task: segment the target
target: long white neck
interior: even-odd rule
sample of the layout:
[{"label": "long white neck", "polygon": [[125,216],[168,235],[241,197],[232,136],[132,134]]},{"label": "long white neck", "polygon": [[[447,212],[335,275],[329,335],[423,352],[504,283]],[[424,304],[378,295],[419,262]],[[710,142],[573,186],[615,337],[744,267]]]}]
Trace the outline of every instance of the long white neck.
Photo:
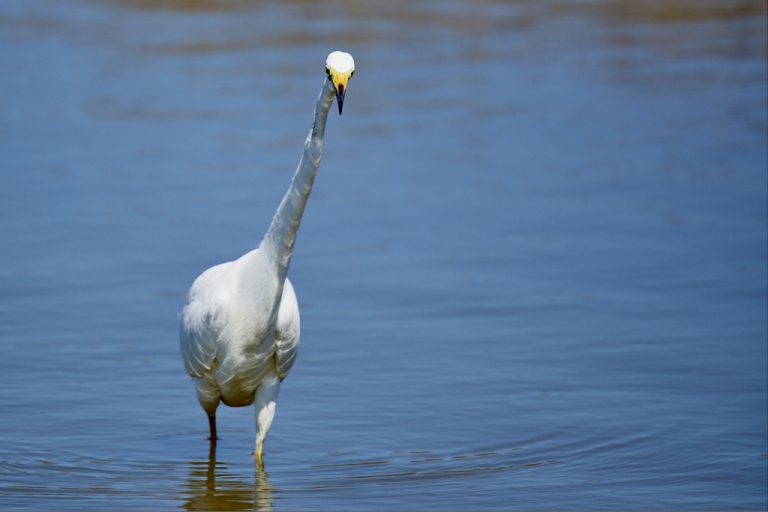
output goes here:
[{"label": "long white neck", "polygon": [[313,184],[322,156],[324,135],[327,116],[335,94],[334,88],[330,80],[326,78],[316,104],[314,115],[313,124],[305,143],[303,153],[288,190],[284,196],[271,222],[262,244],[273,251],[278,267],[278,274],[281,280],[285,278],[290,262],[296,237],[307,200],[310,194]]}]

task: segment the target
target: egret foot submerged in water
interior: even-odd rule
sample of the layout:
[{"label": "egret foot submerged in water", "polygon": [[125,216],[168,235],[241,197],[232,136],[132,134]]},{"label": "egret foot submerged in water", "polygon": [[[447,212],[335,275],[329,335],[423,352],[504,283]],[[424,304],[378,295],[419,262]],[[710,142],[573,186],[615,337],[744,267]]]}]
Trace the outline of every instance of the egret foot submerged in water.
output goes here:
[{"label": "egret foot submerged in water", "polygon": [[298,350],[300,331],[300,317],[295,293],[287,275],[299,226],[322,156],[324,133],[328,112],[335,96],[341,115],[348,83],[355,71],[353,58],[347,53],[334,51],[326,59],[326,75],[315,109],[313,123],[305,143],[300,163],[263,239],[257,248],[235,260],[217,265],[206,270],[193,282],[181,317],[180,336],[181,352],[186,370],[193,379],[200,404],[208,416],[211,444],[217,441],[215,413],[220,401],[234,408],[254,404],[256,417],[255,457],[259,466],[263,465],[263,444],[274,418],[280,384],[292,367]]}]

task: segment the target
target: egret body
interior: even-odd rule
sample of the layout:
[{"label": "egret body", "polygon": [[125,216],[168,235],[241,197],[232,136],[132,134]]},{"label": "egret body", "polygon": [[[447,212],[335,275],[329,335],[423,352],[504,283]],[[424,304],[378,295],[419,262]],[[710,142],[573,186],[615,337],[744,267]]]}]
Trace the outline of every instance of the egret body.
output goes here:
[{"label": "egret body", "polygon": [[180,337],[181,352],[185,368],[193,379],[198,399],[208,417],[211,443],[217,440],[215,413],[220,402],[233,407],[254,404],[256,417],[255,456],[259,465],[263,465],[263,443],[273,421],[280,385],[290,370],[296,357],[300,338],[300,318],[296,295],[287,275],[300,222],[321,160],[327,115],[335,96],[341,114],[348,83],[355,70],[351,54],[335,51],[326,60],[326,76],[316,105],[311,129],[305,142],[300,163],[263,239],[256,248],[237,259],[208,268],[192,284],[181,316]]}]

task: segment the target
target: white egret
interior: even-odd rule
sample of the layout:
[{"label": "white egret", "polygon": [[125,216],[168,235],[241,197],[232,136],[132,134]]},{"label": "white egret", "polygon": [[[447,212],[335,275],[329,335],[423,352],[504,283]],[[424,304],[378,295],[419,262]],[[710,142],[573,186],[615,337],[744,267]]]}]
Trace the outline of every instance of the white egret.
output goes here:
[{"label": "white egret", "polygon": [[327,115],[335,95],[340,115],[348,83],[355,71],[353,57],[347,53],[334,51],[326,59],[326,75],[315,109],[313,123],[305,143],[300,163],[263,239],[257,248],[235,260],[209,268],[196,279],[189,291],[181,317],[180,336],[181,352],[186,370],[193,379],[199,402],[208,416],[211,443],[217,439],[215,414],[220,401],[233,408],[255,404],[256,421],[255,456],[259,465],[263,465],[263,443],[273,421],[280,385],[293,365],[299,344],[300,320],[296,295],[287,275],[300,222],[321,160]]}]

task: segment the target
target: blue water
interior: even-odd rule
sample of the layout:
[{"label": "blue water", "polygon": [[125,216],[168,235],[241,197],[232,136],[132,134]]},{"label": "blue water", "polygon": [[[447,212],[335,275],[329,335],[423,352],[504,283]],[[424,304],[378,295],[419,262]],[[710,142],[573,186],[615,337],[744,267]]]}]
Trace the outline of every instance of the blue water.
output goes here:
[{"label": "blue water", "polygon": [[[15,509],[498,510],[532,509],[755,510],[768,508],[767,312],[767,101],[766,8],[763,2],[346,2],[265,4],[241,0],[78,1],[12,0],[0,4],[0,409],[0,509]],[[261,237],[298,161],[329,50],[348,49],[358,63],[342,115],[329,118],[323,163],[306,211],[290,273],[302,311],[302,349],[282,388],[277,416],[266,445],[265,472],[252,463],[254,420],[251,408],[220,408],[217,452],[209,454],[206,422],[178,354],[177,319],[188,288],[200,271],[250,250]]]}]

